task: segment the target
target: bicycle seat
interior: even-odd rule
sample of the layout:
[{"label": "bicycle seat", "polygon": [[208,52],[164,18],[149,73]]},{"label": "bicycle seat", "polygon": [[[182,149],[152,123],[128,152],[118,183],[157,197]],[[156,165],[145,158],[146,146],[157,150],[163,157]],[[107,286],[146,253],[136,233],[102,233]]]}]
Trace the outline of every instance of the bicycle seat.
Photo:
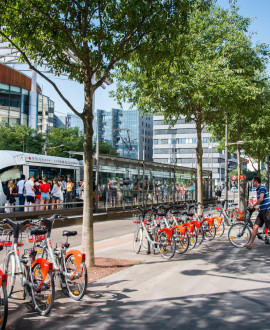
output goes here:
[{"label": "bicycle seat", "polygon": [[30,234],[33,235],[43,235],[47,233],[47,229],[45,228],[32,228]]},{"label": "bicycle seat", "polygon": [[64,230],[63,232],[63,236],[68,236],[66,237],[72,236],[76,236],[77,235],[77,231],[72,231]]}]

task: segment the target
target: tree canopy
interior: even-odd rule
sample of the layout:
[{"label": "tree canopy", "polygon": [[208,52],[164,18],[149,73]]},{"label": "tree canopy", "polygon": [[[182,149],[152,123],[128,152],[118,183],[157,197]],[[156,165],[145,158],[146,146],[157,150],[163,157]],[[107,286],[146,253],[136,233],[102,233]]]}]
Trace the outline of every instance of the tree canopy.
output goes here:
[{"label": "tree canopy", "polygon": [[234,5],[228,10],[213,5],[202,10],[198,5],[191,14],[188,27],[189,34],[183,34],[179,29],[176,39],[167,46],[167,52],[163,59],[150,52],[142,54],[138,53],[131,55],[129,64],[123,63],[117,71],[116,76],[119,81],[115,95],[119,101],[128,101],[135,105],[144,113],[154,113],[164,115],[166,121],[173,124],[179,117],[184,115],[187,121],[195,121],[197,133],[197,181],[198,201],[202,202],[202,156],[203,152],[201,134],[204,127],[215,123],[225,122],[224,112],[234,113],[244,112],[247,107],[248,102],[254,102],[261,93],[261,78],[265,69],[265,60],[263,56],[268,54],[265,45],[253,46],[250,37],[246,33],[251,19],[242,17]]}]

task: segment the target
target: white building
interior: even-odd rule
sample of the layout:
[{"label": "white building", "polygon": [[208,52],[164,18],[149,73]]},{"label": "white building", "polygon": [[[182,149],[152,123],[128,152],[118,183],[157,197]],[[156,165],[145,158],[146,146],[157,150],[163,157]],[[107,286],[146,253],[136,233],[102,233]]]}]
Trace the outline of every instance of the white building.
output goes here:
[{"label": "white building", "polygon": [[[153,158],[155,162],[176,164],[187,167],[195,168],[197,165],[196,149],[197,145],[197,134],[195,124],[194,122],[186,122],[185,118],[183,117],[177,121],[173,127],[164,123],[164,117],[159,115],[155,115],[153,125]],[[202,133],[203,161],[203,169],[212,171],[215,184],[218,185],[225,181],[225,156],[224,152],[218,152],[216,148],[218,144],[211,139],[211,134],[204,129]],[[238,163],[234,153],[229,160],[229,166],[234,167]]]}]

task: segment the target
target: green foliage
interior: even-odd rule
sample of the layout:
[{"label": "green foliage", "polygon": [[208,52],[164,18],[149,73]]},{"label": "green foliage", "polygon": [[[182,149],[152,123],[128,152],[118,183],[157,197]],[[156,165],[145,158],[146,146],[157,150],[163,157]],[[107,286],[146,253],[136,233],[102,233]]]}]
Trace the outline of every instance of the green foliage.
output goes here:
[{"label": "green foliage", "polygon": [[[112,146],[112,145],[106,142],[99,142],[99,153],[105,155],[119,156],[118,155],[118,153],[116,151]],[[95,154],[96,150],[96,145],[95,144],[93,149]]]},{"label": "green foliage", "polygon": [[32,153],[41,154],[42,152],[44,140],[43,139],[42,133],[38,133],[37,130],[32,129],[24,125],[11,125],[2,122],[0,125],[0,150],[7,150],[22,151]]},{"label": "green foliage", "polygon": [[[83,152],[83,143],[84,139],[83,136],[78,128],[69,128],[57,127],[59,128],[54,128],[48,131],[47,137],[48,155],[63,157],[69,157],[68,151],[72,151]],[[77,159],[83,159],[80,155]]]}]

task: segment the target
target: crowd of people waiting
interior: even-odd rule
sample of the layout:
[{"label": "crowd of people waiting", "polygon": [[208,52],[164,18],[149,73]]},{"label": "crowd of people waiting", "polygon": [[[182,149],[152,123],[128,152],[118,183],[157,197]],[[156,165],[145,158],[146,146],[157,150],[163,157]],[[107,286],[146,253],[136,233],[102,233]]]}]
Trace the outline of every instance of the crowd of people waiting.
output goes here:
[{"label": "crowd of people waiting", "polygon": [[[6,207],[5,212],[8,213],[13,211],[9,206],[20,205],[19,210],[20,212],[32,210],[42,210],[66,208],[72,207],[75,200],[79,201],[83,201],[84,182],[79,181],[76,187],[75,185],[70,177],[66,179],[62,176],[51,178],[44,177],[41,179],[31,176],[27,181],[25,175],[21,175],[21,178],[17,180],[11,180],[3,183],[3,191],[6,196],[7,201],[5,205]],[[18,199],[18,202],[15,200]]]}]

